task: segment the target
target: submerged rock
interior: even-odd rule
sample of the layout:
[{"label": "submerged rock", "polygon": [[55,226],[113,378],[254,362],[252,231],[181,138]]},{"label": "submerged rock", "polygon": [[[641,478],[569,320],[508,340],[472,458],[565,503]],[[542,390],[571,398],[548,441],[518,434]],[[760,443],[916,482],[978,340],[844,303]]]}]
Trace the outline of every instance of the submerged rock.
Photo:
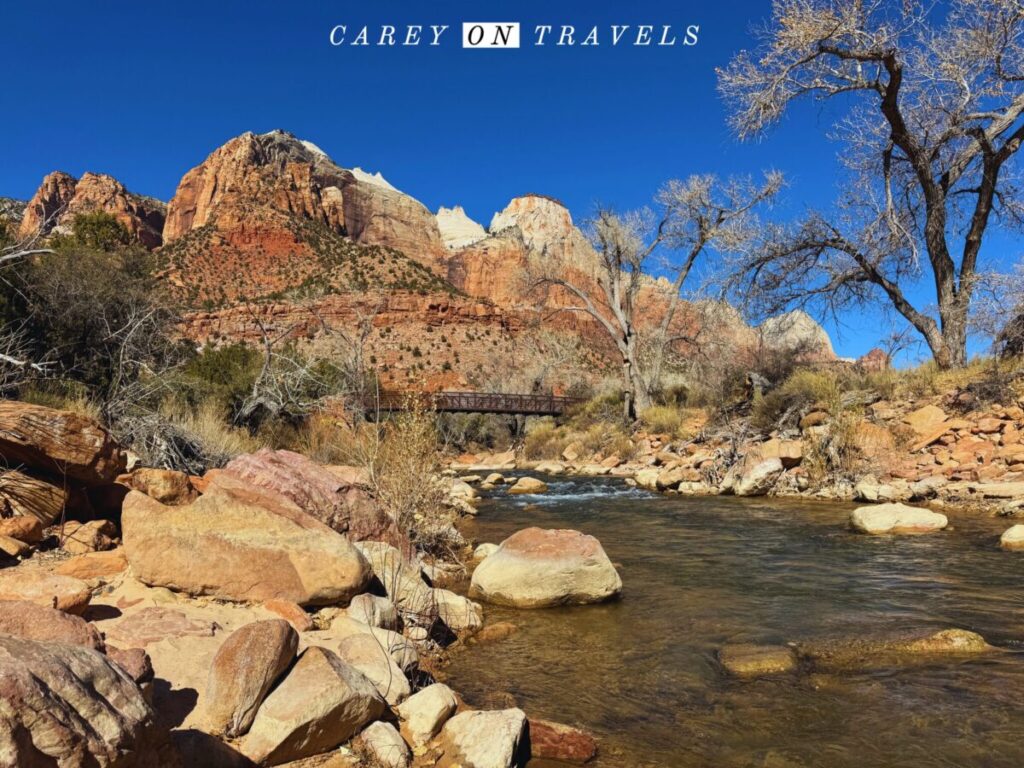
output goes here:
[{"label": "submerged rock", "polygon": [[728,673],[737,677],[751,677],[787,673],[796,669],[797,661],[793,650],[790,646],[778,645],[737,644],[724,646],[719,653],[719,660]]},{"label": "submerged rock", "polygon": [[601,602],[619,594],[622,587],[621,579],[597,539],[573,530],[547,530],[534,527],[517,532],[503,542],[497,551],[479,564],[472,575],[470,594],[490,602],[526,608]]},{"label": "submerged rock", "polygon": [[508,490],[508,494],[541,494],[548,492],[548,487],[546,483],[538,479],[530,477],[521,477]]},{"label": "submerged rock", "polygon": [[597,742],[591,735],[579,729],[559,723],[534,718],[530,718],[529,725],[531,760],[536,759],[554,760],[572,764],[585,764],[597,756]]},{"label": "submerged rock", "polygon": [[850,516],[850,525],[856,531],[872,534],[903,534],[926,533],[943,529],[949,524],[945,515],[924,509],[912,507],[899,503],[891,503],[857,508]]},{"label": "submerged rock", "polygon": [[797,652],[802,661],[818,672],[837,672],[896,667],[942,658],[968,657],[991,652],[995,650],[980,634],[961,629],[946,629],[926,636],[914,635],[880,639],[876,638],[851,639],[812,642],[798,645]]}]

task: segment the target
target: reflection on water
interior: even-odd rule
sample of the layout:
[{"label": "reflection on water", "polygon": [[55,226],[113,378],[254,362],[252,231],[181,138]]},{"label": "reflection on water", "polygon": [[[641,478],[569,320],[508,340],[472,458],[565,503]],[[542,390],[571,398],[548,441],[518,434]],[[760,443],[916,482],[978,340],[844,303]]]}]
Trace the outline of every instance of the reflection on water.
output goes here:
[{"label": "reflection on water", "polygon": [[778,500],[664,497],[626,488],[610,480],[554,480],[549,496],[507,497],[500,493],[484,503],[468,534],[480,541],[497,541],[525,526],[575,528],[598,537],[624,578],[623,600],[605,605],[535,612],[487,607],[488,621],[513,621],[521,630],[507,640],[457,653],[450,670],[451,683],[473,703],[484,703],[497,691],[508,692],[528,713],[585,727],[601,739],[600,768],[704,766],[826,767],[1024,766],[1024,654],[1008,653],[977,660],[840,676],[799,676],[743,682],[724,677],[714,658],[718,647],[731,642],[767,643],[957,627],[978,631],[994,644],[1015,650],[1024,636],[1024,557],[998,550],[998,536],[1006,522],[949,512],[954,531],[919,537],[869,537],[848,533],[843,526],[852,507]]}]

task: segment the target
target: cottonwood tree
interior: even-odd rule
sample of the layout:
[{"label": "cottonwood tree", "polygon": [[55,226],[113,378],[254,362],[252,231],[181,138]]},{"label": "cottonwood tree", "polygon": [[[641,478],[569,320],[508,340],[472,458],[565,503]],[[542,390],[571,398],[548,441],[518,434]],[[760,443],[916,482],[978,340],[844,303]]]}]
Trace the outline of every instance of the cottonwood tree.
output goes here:
[{"label": "cottonwood tree", "polygon": [[[598,256],[598,269],[593,281],[573,280],[554,274],[539,275],[534,285],[563,288],[575,303],[555,307],[555,312],[579,312],[590,316],[614,344],[621,359],[624,394],[624,418],[629,422],[652,404],[652,396],[659,383],[667,349],[677,342],[693,340],[691,335],[677,334],[674,325],[682,289],[699,257],[708,249],[724,251],[750,240],[756,225],[755,209],[775,196],[783,183],[781,175],[772,171],[759,184],[747,179],[720,180],[712,175],[697,175],[665,184],[655,198],[656,208],[620,214],[601,208],[589,226],[591,242]],[[672,279],[662,314],[654,329],[638,324],[637,308],[644,287],[661,294],[648,273],[651,260],[661,257],[660,269]]]},{"label": "cottonwood tree", "polygon": [[[1023,207],[1013,161],[1024,139],[1024,5],[1018,0],[952,0],[948,5],[892,0],[775,0],[771,19],[755,52],[742,52],[719,73],[720,90],[732,110],[731,126],[742,139],[757,137],[781,118],[791,104],[807,95],[837,102],[846,113],[835,129],[850,176],[834,213],[811,212],[802,223],[769,227],[760,242],[735,264],[734,286],[767,315],[792,306],[812,306],[831,313],[881,300],[899,312],[922,335],[939,367],[947,368],[965,365],[969,315],[979,276],[979,258],[985,237],[994,223],[1020,224]],[[933,285],[934,304],[913,301],[909,289],[925,275]]]}]

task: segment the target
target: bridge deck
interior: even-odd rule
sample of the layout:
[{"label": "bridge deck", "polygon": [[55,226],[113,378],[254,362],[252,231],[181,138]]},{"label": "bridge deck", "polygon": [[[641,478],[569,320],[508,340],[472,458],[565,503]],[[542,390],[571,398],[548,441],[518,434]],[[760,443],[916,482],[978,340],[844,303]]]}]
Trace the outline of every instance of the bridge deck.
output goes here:
[{"label": "bridge deck", "polygon": [[571,406],[581,402],[580,398],[546,395],[467,392],[443,392],[431,393],[409,392],[381,392],[378,397],[368,397],[366,404],[367,409],[388,412],[409,410],[413,406],[440,412],[463,413],[489,413],[527,415],[561,415]]}]

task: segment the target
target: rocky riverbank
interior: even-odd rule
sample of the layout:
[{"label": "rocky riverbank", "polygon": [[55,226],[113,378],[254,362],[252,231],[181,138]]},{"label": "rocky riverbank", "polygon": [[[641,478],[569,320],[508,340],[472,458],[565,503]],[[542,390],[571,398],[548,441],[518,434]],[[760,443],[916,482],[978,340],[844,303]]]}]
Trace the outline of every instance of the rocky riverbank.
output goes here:
[{"label": "rocky riverbank", "polygon": [[[73,414],[15,402],[0,403],[0,453],[11,467],[3,476],[0,538],[0,765],[89,767],[263,765],[512,768],[539,756],[581,762],[595,756],[594,739],[569,726],[531,718],[520,709],[475,710],[439,679],[440,658],[453,643],[494,641],[508,628],[486,626],[484,605],[445,587],[463,577],[461,562],[428,557],[382,508],[358,467],[321,466],[296,453],[262,450],[197,478],[170,471],[128,466],[128,456],[101,426]],[[472,583],[475,598],[528,607],[599,601],[615,596],[622,582],[595,539],[575,532],[530,530],[497,548]],[[463,484],[440,478],[422,478],[451,488],[445,524],[468,562],[473,550],[457,532],[458,517],[472,511]]]}]

